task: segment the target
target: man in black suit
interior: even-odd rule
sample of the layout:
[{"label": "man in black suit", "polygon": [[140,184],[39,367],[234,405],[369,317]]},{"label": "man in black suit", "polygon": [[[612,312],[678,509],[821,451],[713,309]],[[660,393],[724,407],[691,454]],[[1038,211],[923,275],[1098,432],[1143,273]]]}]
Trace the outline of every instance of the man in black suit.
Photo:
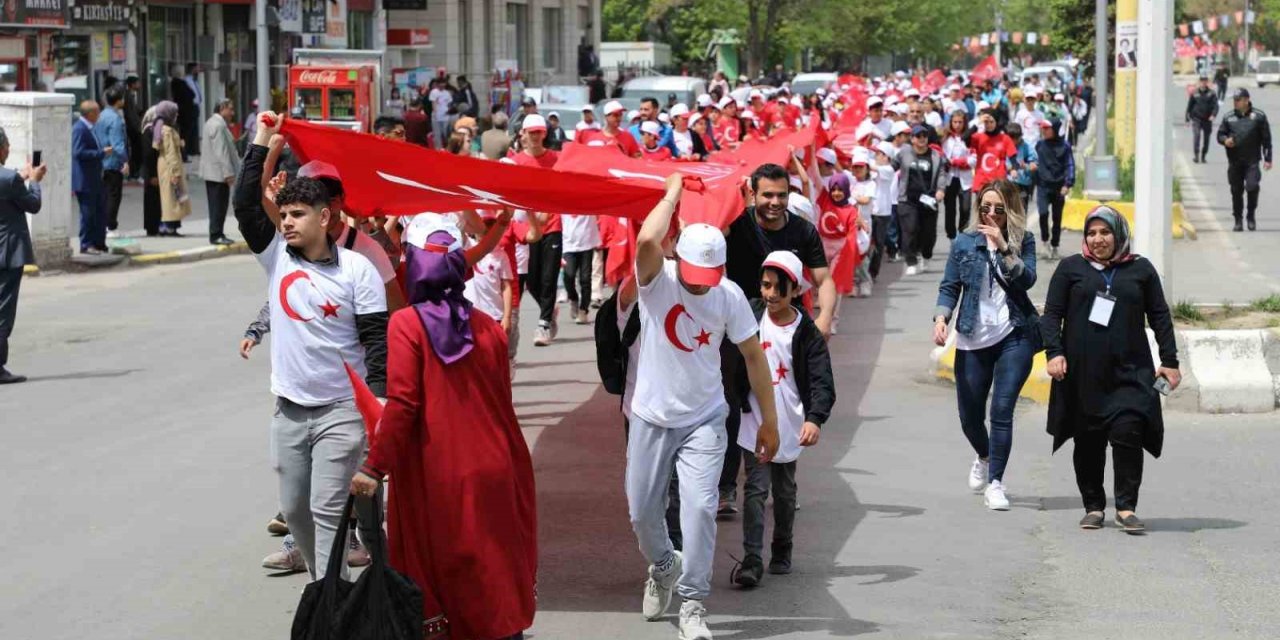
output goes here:
[{"label": "man in black suit", "polygon": [[125,81],[125,98],[124,115],[128,145],[128,157],[136,160],[130,164],[130,175],[126,177],[133,180],[139,177],[142,169],[144,153],[143,141],[141,129],[141,119],[145,110],[140,108],[140,80],[136,74],[129,74]]},{"label": "man in black suit", "polygon": [[[0,167],[0,384],[22,383],[27,378],[10,373],[6,368],[9,350],[8,343],[15,321],[18,297],[24,265],[34,263],[34,254],[26,214],[39,212],[41,205],[40,181],[47,171],[44,165],[32,168],[29,163],[20,172]],[[7,135],[0,128],[0,166],[6,163],[10,150]]]}]

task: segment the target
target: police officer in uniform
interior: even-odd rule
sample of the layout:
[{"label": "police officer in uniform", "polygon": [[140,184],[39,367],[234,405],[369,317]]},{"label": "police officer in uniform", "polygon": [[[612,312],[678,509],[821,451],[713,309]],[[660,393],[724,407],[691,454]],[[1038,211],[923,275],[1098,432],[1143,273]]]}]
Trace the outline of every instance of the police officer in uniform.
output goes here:
[{"label": "police officer in uniform", "polygon": [[1265,170],[1270,170],[1272,165],[1272,150],[1270,129],[1266,114],[1251,105],[1249,92],[1244,88],[1237,88],[1233,95],[1234,109],[1224,117],[1217,134],[1217,141],[1225,147],[1228,160],[1228,180],[1231,192],[1235,232],[1243,231],[1242,215],[1244,207],[1243,196],[1247,194],[1247,218],[1249,231],[1256,230],[1255,212],[1257,207],[1260,184],[1259,160],[1261,159]]},{"label": "police officer in uniform", "polygon": [[1216,118],[1219,104],[1218,98],[1211,87],[1208,76],[1201,75],[1199,87],[1189,95],[1185,117],[1193,129],[1193,162],[1200,163],[1206,162],[1206,156],[1209,146],[1213,122]]}]

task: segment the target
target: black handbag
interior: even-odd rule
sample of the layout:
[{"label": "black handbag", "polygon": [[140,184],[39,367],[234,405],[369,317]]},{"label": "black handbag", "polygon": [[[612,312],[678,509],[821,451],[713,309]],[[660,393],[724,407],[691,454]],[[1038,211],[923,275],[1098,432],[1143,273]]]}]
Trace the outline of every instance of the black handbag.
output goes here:
[{"label": "black handbag", "polygon": [[1033,354],[1041,352],[1045,350],[1042,333],[1040,327],[1040,315],[1026,291],[1011,289],[1002,277],[997,276],[994,279],[1011,299],[1022,308],[1028,319],[1028,324],[1022,328],[1025,337],[1029,342],[1033,350]]},{"label": "black handbag", "polygon": [[341,578],[341,569],[346,560],[346,536],[351,520],[355,497],[351,495],[347,501],[331,551],[325,578],[307,585],[303,593],[292,625],[291,640],[421,640],[423,633],[422,592],[411,580],[389,567],[386,562],[386,543],[381,524],[381,506],[375,502],[369,530],[362,528],[366,535],[365,543],[373,561],[354,583]]}]

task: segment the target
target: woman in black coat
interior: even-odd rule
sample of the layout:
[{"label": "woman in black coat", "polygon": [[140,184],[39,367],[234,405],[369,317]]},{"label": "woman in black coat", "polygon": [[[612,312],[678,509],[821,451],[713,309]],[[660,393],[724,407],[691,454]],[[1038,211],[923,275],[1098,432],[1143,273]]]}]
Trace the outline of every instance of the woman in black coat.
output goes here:
[{"label": "woman in black coat", "polygon": [[[1086,514],[1079,525],[1085,529],[1099,529],[1104,524],[1106,497],[1103,481],[1107,443],[1113,447],[1116,521],[1127,533],[1141,533],[1145,527],[1135,514],[1142,477],[1144,448],[1157,458],[1162,451],[1163,431],[1160,396],[1153,383],[1173,389],[1181,382],[1172,319],[1157,272],[1150,262],[1131,253],[1131,239],[1126,219],[1105,204],[1094,209],[1086,218],[1083,254],[1062,260],[1052,277],[1041,325],[1050,375],[1053,379],[1047,431],[1054,436],[1054,451],[1069,439],[1075,439],[1073,462]],[[1159,368],[1155,367],[1145,330],[1149,323],[1159,346]]]}]

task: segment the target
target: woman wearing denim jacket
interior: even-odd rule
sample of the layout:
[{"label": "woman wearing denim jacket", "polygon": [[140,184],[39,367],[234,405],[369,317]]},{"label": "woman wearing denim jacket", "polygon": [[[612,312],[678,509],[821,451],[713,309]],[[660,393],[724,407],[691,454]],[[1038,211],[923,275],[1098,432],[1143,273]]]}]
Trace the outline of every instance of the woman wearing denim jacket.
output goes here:
[{"label": "woman wearing denim jacket", "polygon": [[[984,493],[986,507],[996,511],[1010,508],[1002,478],[1011,452],[1014,410],[1019,393],[1031,370],[1033,356],[1038,347],[1038,317],[1027,293],[1036,281],[1035,235],[1025,230],[1025,214],[1017,187],[1008,180],[995,180],[984,186],[979,195],[978,215],[952,245],[938,297],[935,315],[934,338],[939,347],[947,343],[949,322],[958,305],[955,369],[960,420],[965,434],[977,455],[969,474],[969,489]],[[988,436],[985,413],[988,395],[993,395],[990,412],[991,432]]]}]

